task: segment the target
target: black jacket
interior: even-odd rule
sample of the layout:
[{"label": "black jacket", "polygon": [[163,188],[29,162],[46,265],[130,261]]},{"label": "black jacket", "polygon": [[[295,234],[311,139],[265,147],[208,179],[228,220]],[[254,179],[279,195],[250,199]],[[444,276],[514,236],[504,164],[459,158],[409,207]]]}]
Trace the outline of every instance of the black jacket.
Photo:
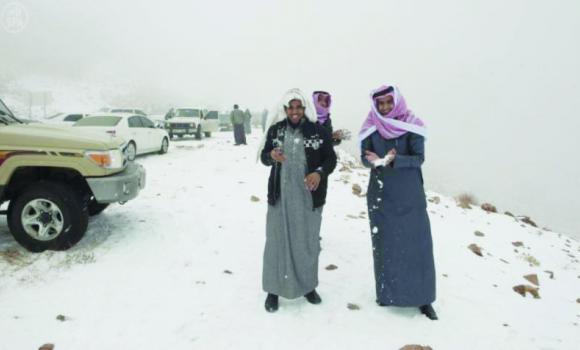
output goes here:
[{"label": "black jacket", "polygon": [[[305,154],[307,162],[307,173],[318,172],[321,176],[321,181],[316,191],[312,192],[313,205],[313,209],[323,206],[325,202],[328,184],[328,176],[334,171],[337,161],[336,155],[333,148],[331,134],[323,127],[319,123],[314,123],[304,118],[298,127],[301,128],[304,139]],[[271,152],[274,148],[283,146],[286,128],[290,127],[286,118],[285,120],[271,126],[268,131],[265,146],[261,153],[261,160],[264,165],[271,166],[270,176],[268,183],[268,204],[275,205],[280,196],[280,175],[282,164],[275,161],[271,158]]]},{"label": "black jacket", "polygon": [[[334,130],[333,129],[332,121],[330,117],[330,115],[327,120],[322,124],[321,124],[330,134],[332,138],[332,135]],[[332,141],[334,146],[338,145],[342,142],[341,141],[340,139],[334,139],[333,137]]]}]

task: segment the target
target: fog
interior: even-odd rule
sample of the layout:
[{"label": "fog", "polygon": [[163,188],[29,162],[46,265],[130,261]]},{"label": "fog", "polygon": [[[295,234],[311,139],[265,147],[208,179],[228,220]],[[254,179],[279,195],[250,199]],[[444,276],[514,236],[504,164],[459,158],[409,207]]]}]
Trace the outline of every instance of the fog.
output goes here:
[{"label": "fog", "polygon": [[[117,1],[17,1],[27,13],[26,28],[14,34],[0,28],[0,79],[6,82],[38,77],[103,89],[118,85],[140,106],[186,104],[225,109],[235,103],[257,110],[272,106],[287,88],[299,87],[308,91],[324,89],[334,93],[333,120],[337,127],[349,128],[355,136],[369,108],[369,90],[389,81],[398,85],[412,110],[425,121],[429,129],[425,173],[426,187],[449,195],[470,192],[479,200],[493,203],[501,210],[530,215],[538,224],[580,238],[580,159],[577,155],[580,102],[580,4],[577,0],[527,1],[474,0],[410,1],[363,0],[355,1],[255,1]],[[355,140],[345,146],[356,154]],[[7,3],[0,0],[0,12]]]}]

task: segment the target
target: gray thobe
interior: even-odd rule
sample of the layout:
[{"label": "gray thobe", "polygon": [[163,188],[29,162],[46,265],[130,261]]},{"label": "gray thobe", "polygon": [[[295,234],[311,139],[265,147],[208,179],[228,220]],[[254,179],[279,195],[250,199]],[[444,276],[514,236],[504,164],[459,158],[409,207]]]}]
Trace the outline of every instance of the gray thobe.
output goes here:
[{"label": "gray thobe", "polygon": [[286,132],[283,147],[283,151],[287,159],[282,165],[280,175],[281,195],[275,206],[268,205],[266,232],[266,242],[263,265],[263,291],[291,299],[302,296],[315,289],[318,284],[318,266],[320,250],[320,234],[322,207],[313,210],[312,196],[306,187],[304,181],[307,169],[303,137],[299,128],[294,129],[289,126]]}]

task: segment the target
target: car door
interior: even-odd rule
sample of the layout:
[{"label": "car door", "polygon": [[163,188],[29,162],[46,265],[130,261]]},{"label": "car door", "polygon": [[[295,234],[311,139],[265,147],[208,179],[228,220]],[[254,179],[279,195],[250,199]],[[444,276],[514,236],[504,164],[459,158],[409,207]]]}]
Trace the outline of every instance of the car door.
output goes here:
[{"label": "car door", "polygon": [[155,128],[155,123],[148,118],[140,116],[140,119],[143,126],[146,129],[148,149],[151,150],[156,150],[161,148],[162,139],[160,136],[161,134],[157,128]]},{"label": "car door", "polygon": [[148,144],[148,139],[147,134],[148,130],[144,127],[141,121],[140,116],[132,116],[128,118],[129,131],[130,137],[136,142],[137,150],[137,154],[142,154],[148,152],[150,148],[150,144]]},{"label": "car door", "polygon": [[204,132],[216,132],[219,130],[219,126],[218,113],[217,111],[210,111],[205,114],[204,119]]}]

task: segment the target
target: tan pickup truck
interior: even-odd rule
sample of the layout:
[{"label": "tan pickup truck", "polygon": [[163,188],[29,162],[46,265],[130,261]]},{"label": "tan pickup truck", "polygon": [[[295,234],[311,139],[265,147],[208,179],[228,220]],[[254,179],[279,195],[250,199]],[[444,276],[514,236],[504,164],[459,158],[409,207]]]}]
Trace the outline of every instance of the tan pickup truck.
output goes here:
[{"label": "tan pickup truck", "polygon": [[9,228],[16,241],[29,250],[35,252],[47,250],[65,250],[80,241],[87,229],[89,216],[100,214],[111,203],[124,203],[136,197],[145,184],[145,169],[140,165],[127,161],[122,140],[110,136],[87,133],[60,126],[43,125],[39,123],[27,124],[20,122],[0,99],[0,209],[4,208],[3,203],[8,202],[7,210],[0,211],[0,214],[6,215]]}]

